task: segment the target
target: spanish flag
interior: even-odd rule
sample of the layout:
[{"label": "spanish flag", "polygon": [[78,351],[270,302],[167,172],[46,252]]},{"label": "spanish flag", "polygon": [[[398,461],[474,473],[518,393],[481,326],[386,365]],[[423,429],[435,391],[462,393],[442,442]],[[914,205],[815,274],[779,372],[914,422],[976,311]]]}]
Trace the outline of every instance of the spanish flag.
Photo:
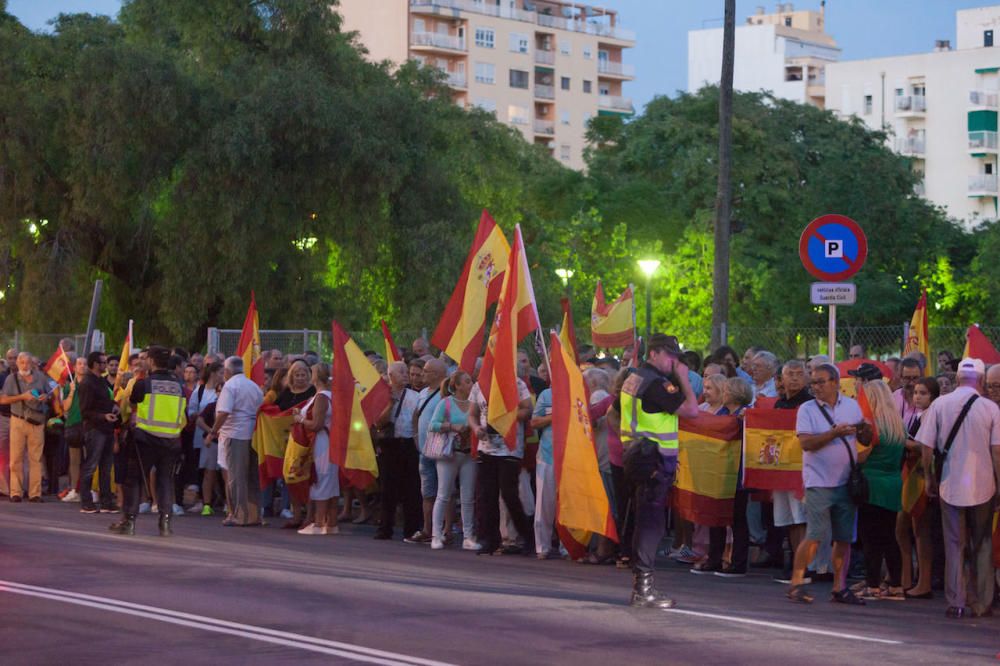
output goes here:
[{"label": "spanish flag", "polygon": [[519,224],[515,230],[514,242],[505,272],[495,318],[492,325],[484,360],[477,382],[488,405],[487,422],[502,435],[511,451],[516,449],[518,396],[516,367],[518,342],[540,327],[535,299]]},{"label": "spanish flag", "polygon": [[678,465],[672,499],[672,504],[683,518],[697,524],[713,527],[724,527],[732,524],[735,493],[736,493],[741,454],[740,423],[737,416],[719,416],[700,414],[696,419],[681,419],[679,432]]},{"label": "spanish flag", "polygon": [[289,430],[282,463],[282,473],[291,497],[301,504],[306,504],[309,500],[309,489],[316,475],[315,465],[313,458],[313,445],[315,438],[315,433],[308,432],[301,423],[293,423]]},{"label": "spanish flag", "polygon": [[43,372],[59,385],[62,386],[69,380],[71,372],[69,360],[62,346],[60,344],[58,349],[52,354],[44,366]]},{"label": "spanish flag", "polygon": [[133,320],[129,320],[128,327],[128,331],[124,342],[122,351],[119,362],[119,370],[116,376],[113,390],[116,394],[121,385],[121,379],[124,373],[129,370],[129,359],[131,355],[133,343]]},{"label": "spanish flag", "polygon": [[335,320],[332,325],[334,348],[332,380],[332,426],[330,436],[330,460],[339,467],[342,476],[349,487],[368,488],[378,475],[375,453],[369,429],[391,400],[391,392],[389,386],[364,355],[362,351]]},{"label": "spanish flag", "polygon": [[626,347],[634,343],[635,329],[633,288],[629,286],[612,304],[606,304],[602,283],[598,280],[592,305],[591,327],[592,331],[592,342],[595,347],[614,348]]},{"label": "spanish flag", "polygon": [[259,329],[259,320],[254,291],[251,291],[251,300],[243,326],[237,348],[236,355],[243,359],[244,369],[244,374],[260,386],[264,385],[266,381],[266,375],[261,352],[261,343]]},{"label": "spanish flag", "polygon": [[386,353],[385,357],[388,363],[403,361],[403,357],[395,343],[390,331],[384,319],[381,322],[381,327],[384,339]]},{"label": "spanish flag", "polygon": [[304,403],[287,410],[281,410],[276,404],[266,404],[259,409],[252,438],[252,446],[257,455],[259,470],[260,487],[265,487],[273,481],[282,477],[287,443],[294,423],[293,409],[302,407]]},{"label": "spanish flag", "polygon": [[502,232],[485,208],[482,213],[477,232],[466,260],[460,277],[431,339],[432,344],[458,363],[460,369],[471,374],[482,347],[487,309],[498,300],[501,289],[500,275],[504,272],[510,252],[510,247]]},{"label": "spanish flag", "polygon": [[562,343],[559,335],[551,333],[552,415],[553,456],[556,488],[556,527],[561,541],[574,560],[585,556],[592,534],[599,534],[617,542],[618,537],[610,504],[599,470],[592,424],[589,411],[589,398],[583,377],[570,351]]},{"label": "spanish flag", "polygon": [[[870,402],[862,384],[857,391],[857,401],[864,418],[872,427],[872,439],[869,446],[875,446],[879,441],[879,435],[878,428]],[[858,447],[864,446],[860,442],[856,442]]]},{"label": "spanish flag", "polygon": [[568,298],[564,297],[560,300],[563,312],[563,318],[559,336],[564,348],[570,350],[575,363],[579,365],[578,345],[576,337],[572,315],[570,302]]},{"label": "spanish flag", "polygon": [[904,350],[904,355],[914,351],[920,351],[928,361],[925,372],[928,376],[932,374],[932,364],[930,360],[930,351],[928,327],[927,296],[926,289],[924,289],[912,317]]},{"label": "spanish flag", "polygon": [[967,333],[967,340],[962,357],[965,358],[979,358],[984,364],[989,365],[1000,363],[1000,354],[979,327],[977,323],[968,328]]},{"label": "spanish flag", "polygon": [[773,409],[749,409],[744,414],[744,486],[760,490],[783,490],[803,493],[802,470],[802,449],[795,431],[797,410]]}]

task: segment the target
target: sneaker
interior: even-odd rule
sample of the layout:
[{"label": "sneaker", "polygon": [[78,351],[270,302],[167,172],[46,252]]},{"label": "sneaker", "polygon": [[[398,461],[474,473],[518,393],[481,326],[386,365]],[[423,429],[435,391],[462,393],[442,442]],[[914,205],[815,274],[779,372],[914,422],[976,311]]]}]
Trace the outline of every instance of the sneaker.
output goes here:
[{"label": "sneaker", "polygon": [[61,501],[62,500],[71,492],[75,492],[74,490],[68,487],[58,493],[58,497]]},{"label": "sneaker", "polygon": [[297,533],[303,535],[320,535],[324,534],[324,528],[320,527],[313,523],[312,523],[298,530]]},{"label": "sneaker", "polygon": [[176,516],[184,514],[184,508],[176,503],[172,505],[172,514]]},{"label": "sneaker", "polygon": [[748,572],[744,569],[740,569],[730,566],[728,566],[714,572],[715,576],[726,578],[734,578],[745,577]]},{"label": "sneaker", "polygon": [[80,502],[81,500],[79,493],[74,489],[69,489],[66,494],[61,497],[61,501],[69,503],[72,502]]},{"label": "sneaker", "polygon": [[29,503],[43,503],[44,501],[41,496],[33,496],[28,499]]},{"label": "sneaker", "polygon": [[444,542],[442,538],[438,537],[432,537],[431,544],[431,549],[435,550],[439,550],[444,549]]},{"label": "sneaker", "polygon": [[481,550],[481,546],[478,542],[473,539],[469,538],[464,538],[462,544],[463,550],[473,551],[477,551]]},{"label": "sneaker", "polygon": [[340,531],[339,526],[334,526],[330,527],[325,525],[322,529],[322,534],[327,535],[339,535]]},{"label": "sneaker", "polygon": [[202,501],[198,501],[192,505],[187,511],[187,513],[196,514],[201,513],[205,505]]},{"label": "sneaker", "polygon": [[690,573],[697,575],[712,575],[722,571],[723,569],[722,564],[712,564],[706,561],[698,563],[690,569]]},{"label": "sneaker", "polygon": [[120,507],[114,504],[108,505],[101,507],[100,512],[101,513],[116,514],[120,512]]},{"label": "sneaker", "polygon": [[684,546],[674,555],[670,557],[679,563],[688,564],[693,564],[699,561],[702,557],[700,554],[687,546]]},{"label": "sneaker", "polygon": [[422,530],[418,530],[411,536],[403,539],[404,543],[418,544],[429,543],[433,538],[429,535],[425,534]]},{"label": "sneaker", "polygon": [[159,513],[159,509],[158,504],[154,503],[153,503],[150,508],[150,512],[154,514],[158,514]]},{"label": "sneaker", "polygon": [[200,513],[201,516],[211,516],[215,513],[213,509],[210,505],[204,505]]},{"label": "sneaker", "polygon": [[288,520],[292,519],[294,515],[290,509],[285,509],[281,511],[280,516],[282,518]]},{"label": "sneaker", "polygon": [[21,503],[23,498],[19,495],[13,495],[11,496],[10,497],[10,502],[15,503]]},{"label": "sneaker", "polygon": [[95,514],[99,513],[98,507],[94,505],[83,505],[80,510],[81,513],[88,514]]},{"label": "sneaker", "polygon": [[152,508],[151,504],[147,502],[140,503],[139,512],[141,514],[146,514],[150,513]]}]

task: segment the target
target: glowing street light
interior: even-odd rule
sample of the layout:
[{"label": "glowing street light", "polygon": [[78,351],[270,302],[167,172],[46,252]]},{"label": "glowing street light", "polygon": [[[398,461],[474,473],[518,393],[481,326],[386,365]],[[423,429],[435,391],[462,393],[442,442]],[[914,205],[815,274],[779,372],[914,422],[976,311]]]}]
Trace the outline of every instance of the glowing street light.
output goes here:
[{"label": "glowing street light", "polygon": [[651,287],[652,277],[661,265],[661,261],[657,259],[641,259],[637,262],[642,272],[646,277],[646,338],[647,344],[651,334],[651,310],[652,306]]}]

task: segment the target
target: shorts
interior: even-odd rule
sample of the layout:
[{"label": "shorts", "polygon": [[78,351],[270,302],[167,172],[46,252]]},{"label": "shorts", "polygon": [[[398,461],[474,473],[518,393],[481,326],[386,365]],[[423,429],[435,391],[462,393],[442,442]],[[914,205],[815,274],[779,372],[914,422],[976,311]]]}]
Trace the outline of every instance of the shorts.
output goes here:
[{"label": "shorts", "polygon": [[218,455],[218,445],[209,447],[204,445],[199,451],[199,469],[212,470],[219,470]]},{"label": "shorts", "polygon": [[772,494],[774,526],[781,527],[795,525],[806,524],[807,520],[805,502],[797,498],[793,491],[781,491],[775,490]]},{"label": "shorts", "polygon": [[848,494],[847,485],[829,488],[807,488],[805,497],[806,519],[807,524],[806,539],[820,541],[832,537],[833,542],[853,542],[856,508]]},{"label": "shorts", "polygon": [[419,471],[421,482],[421,494],[424,499],[431,499],[436,498],[438,486],[438,479],[436,461],[421,454],[419,464]]}]

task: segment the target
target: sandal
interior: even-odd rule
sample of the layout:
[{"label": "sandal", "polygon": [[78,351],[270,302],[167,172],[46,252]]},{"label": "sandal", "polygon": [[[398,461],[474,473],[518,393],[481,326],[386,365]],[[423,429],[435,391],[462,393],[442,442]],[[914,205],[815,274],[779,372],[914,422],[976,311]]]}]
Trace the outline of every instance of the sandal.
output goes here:
[{"label": "sandal", "polygon": [[303,520],[294,521],[296,520],[292,520],[287,522],[283,525],[281,529],[289,529],[289,530],[293,529],[297,530],[303,527]]},{"label": "sandal", "polygon": [[809,593],[804,585],[795,585],[790,588],[786,596],[791,602],[810,604],[814,601],[814,597]]},{"label": "sandal", "polygon": [[611,554],[603,556],[599,556],[595,553],[591,553],[579,560],[579,563],[593,565],[609,565],[615,562],[615,557]]},{"label": "sandal", "polygon": [[838,592],[833,592],[831,596],[831,602],[840,603],[850,605],[856,605],[863,606],[867,604],[864,599],[860,598],[849,589],[845,589]]}]

